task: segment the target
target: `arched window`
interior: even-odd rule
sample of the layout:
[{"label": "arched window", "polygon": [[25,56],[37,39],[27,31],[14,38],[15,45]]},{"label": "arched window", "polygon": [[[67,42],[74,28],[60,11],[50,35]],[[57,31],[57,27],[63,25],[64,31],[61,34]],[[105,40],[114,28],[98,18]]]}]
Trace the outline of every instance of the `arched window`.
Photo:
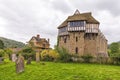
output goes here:
[{"label": "arched window", "polygon": [[78,47],[75,48],[75,53],[78,54]]}]

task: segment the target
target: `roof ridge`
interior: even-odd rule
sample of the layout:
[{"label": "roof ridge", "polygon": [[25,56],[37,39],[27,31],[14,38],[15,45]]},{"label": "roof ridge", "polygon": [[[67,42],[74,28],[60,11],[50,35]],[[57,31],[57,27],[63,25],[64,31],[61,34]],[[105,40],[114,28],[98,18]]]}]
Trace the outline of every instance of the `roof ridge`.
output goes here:
[{"label": "roof ridge", "polygon": [[74,14],[75,15],[79,15],[80,13],[78,9],[77,8]]}]

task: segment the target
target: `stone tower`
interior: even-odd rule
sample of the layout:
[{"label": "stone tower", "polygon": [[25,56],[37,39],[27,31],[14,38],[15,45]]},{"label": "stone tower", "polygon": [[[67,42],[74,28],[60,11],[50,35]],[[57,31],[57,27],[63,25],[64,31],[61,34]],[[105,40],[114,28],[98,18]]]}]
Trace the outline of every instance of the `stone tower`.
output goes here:
[{"label": "stone tower", "polygon": [[99,28],[99,24],[100,24],[92,15],[89,11],[89,13],[80,13],[77,9],[74,14],[70,16],[68,16],[68,17],[58,28],[58,45],[59,47],[63,47],[67,49],[69,52],[70,53],[74,55],[75,54],[79,56],[86,54],[91,54],[91,55],[96,57],[96,56],[100,55],[104,56],[108,56],[107,53],[107,40],[103,34],[101,32]]}]

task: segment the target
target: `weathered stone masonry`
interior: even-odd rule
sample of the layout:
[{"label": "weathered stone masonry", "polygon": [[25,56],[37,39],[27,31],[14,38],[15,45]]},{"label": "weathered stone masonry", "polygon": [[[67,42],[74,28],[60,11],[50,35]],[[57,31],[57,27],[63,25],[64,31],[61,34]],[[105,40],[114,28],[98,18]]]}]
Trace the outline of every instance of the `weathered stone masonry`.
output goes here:
[{"label": "weathered stone masonry", "polygon": [[92,17],[91,13],[80,13],[77,9],[76,11],[72,16],[68,16],[68,17],[58,28],[58,43],[59,47],[63,47],[67,49],[71,54],[77,54],[79,56],[86,54],[90,54],[94,56],[98,56],[96,55],[100,54],[104,56],[108,56],[107,53],[107,40],[103,34],[101,32],[99,28],[99,24],[100,24],[97,20]]}]

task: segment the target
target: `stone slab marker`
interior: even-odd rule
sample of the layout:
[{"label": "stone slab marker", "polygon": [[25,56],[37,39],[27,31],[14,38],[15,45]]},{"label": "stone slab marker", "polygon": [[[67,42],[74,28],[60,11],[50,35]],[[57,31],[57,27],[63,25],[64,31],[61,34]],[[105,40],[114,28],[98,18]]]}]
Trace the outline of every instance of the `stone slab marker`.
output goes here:
[{"label": "stone slab marker", "polygon": [[0,63],[2,63],[4,59],[3,57],[0,57]]},{"label": "stone slab marker", "polygon": [[31,64],[32,57],[29,57],[26,64]]},{"label": "stone slab marker", "polygon": [[17,57],[15,53],[13,54],[12,55],[12,60],[14,63],[17,59]]},{"label": "stone slab marker", "polygon": [[40,56],[39,52],[36,52],[36,62],[39,62],[40,60]]},{"label": "stone slab marker", "polygon": [[24,71],[24,57],[23,56],[19,56],[17,60],[16,61],[16,73],[20,73]]}]

